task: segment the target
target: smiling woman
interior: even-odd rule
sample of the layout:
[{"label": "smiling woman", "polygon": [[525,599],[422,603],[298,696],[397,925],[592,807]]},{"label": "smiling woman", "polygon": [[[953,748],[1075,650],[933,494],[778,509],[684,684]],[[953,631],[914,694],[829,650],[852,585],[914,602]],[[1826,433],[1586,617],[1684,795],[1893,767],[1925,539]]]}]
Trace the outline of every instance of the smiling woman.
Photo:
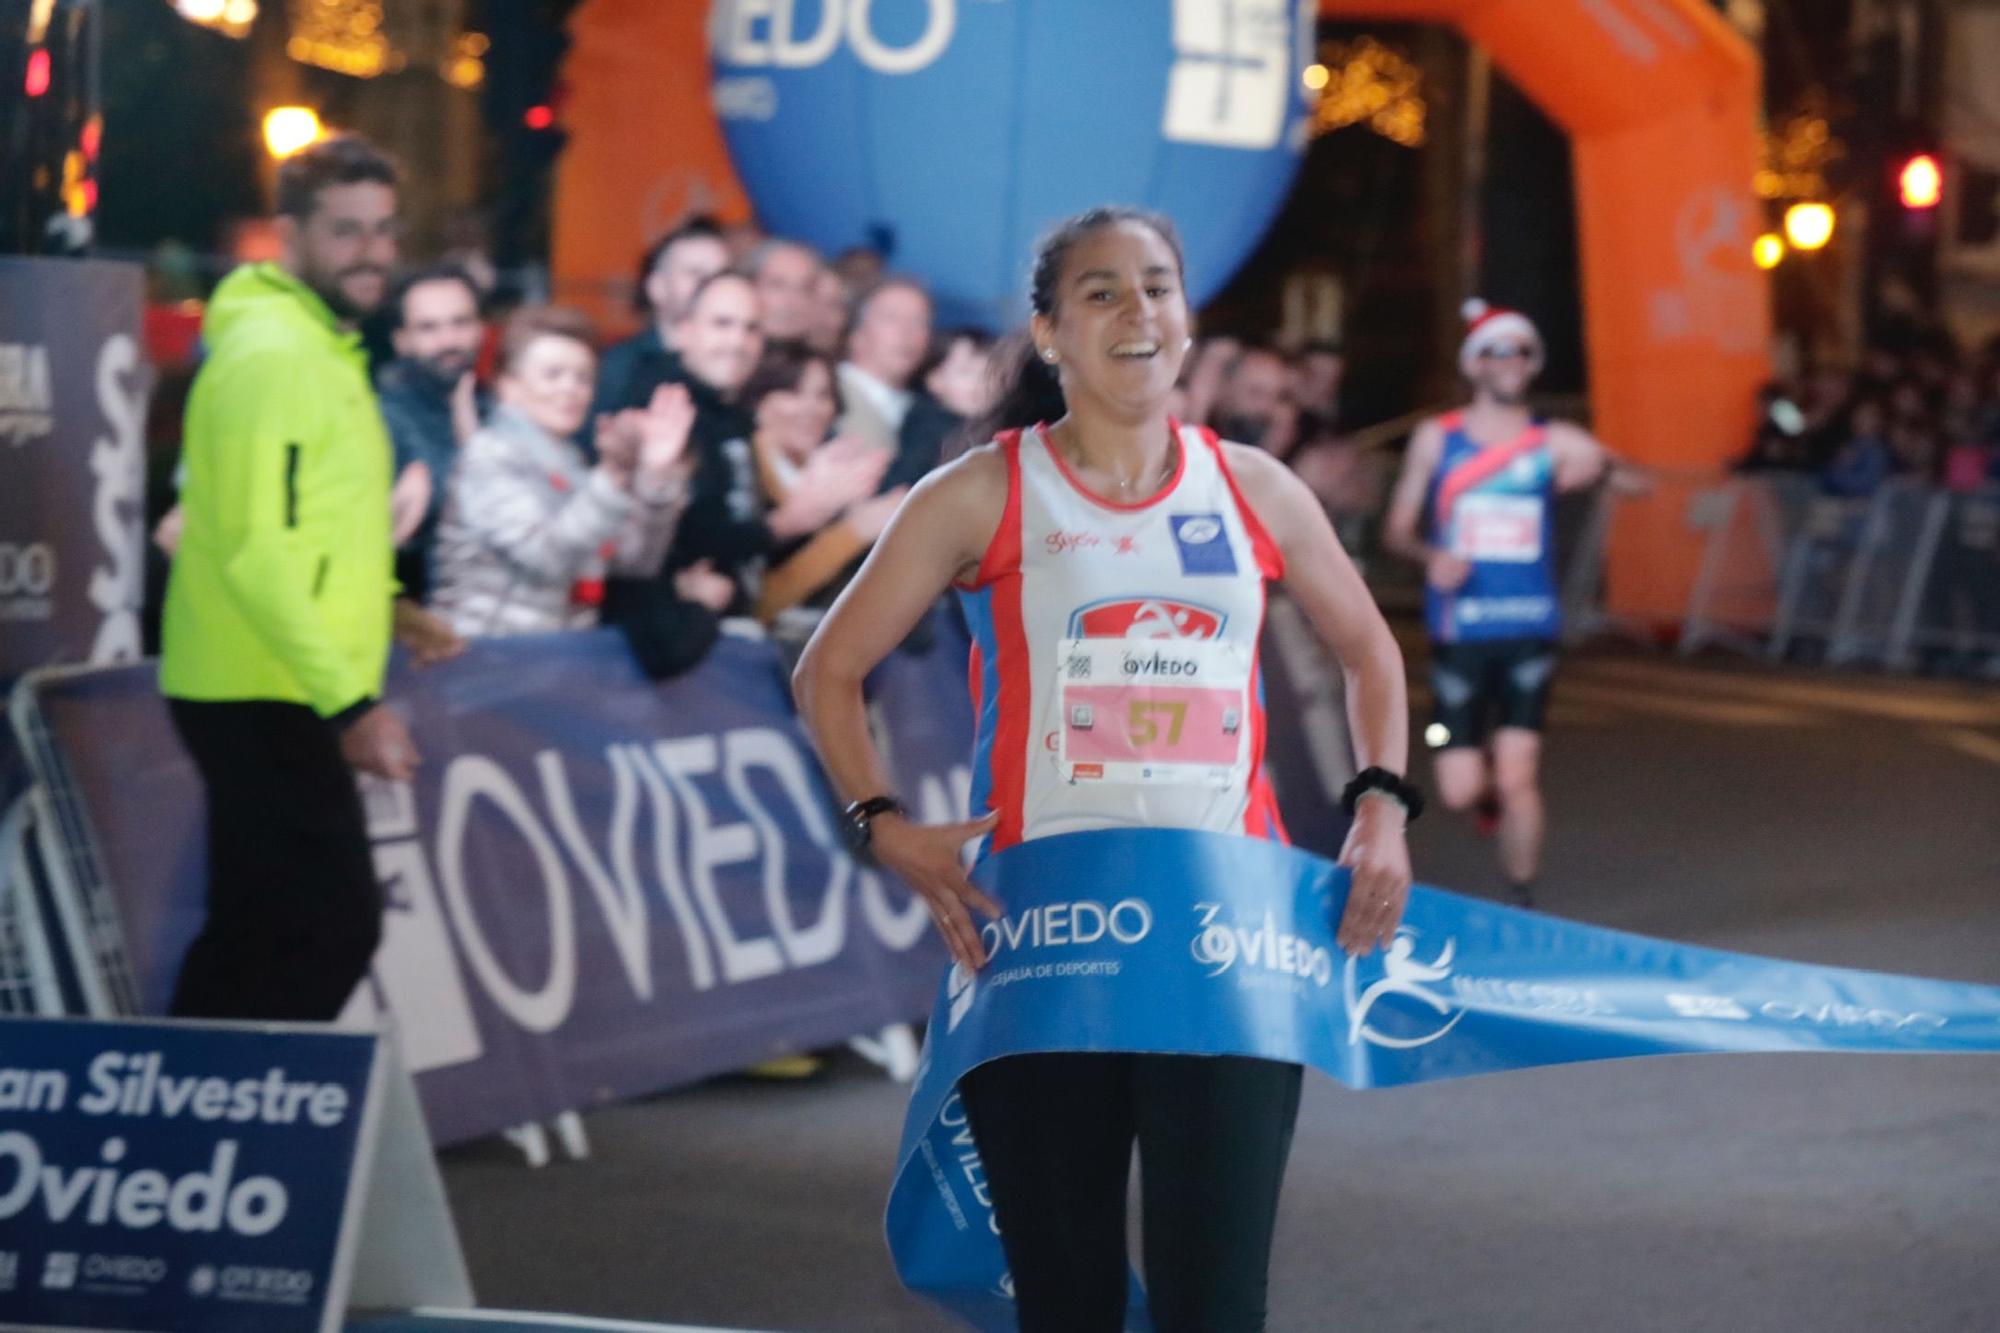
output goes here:
[{"label": "smiling woman", "polygon": [[469,636],[544,632],[596,624],[608,574],[656,572],[675,533],[686,489],[683,462],[696,411],[681,386],[659,389],[650,405],[600,419],[595,460],[587,459],[576,440],[588,413],[596,377],[590,325],[580,313],[557,307],[528,307],[514,313],[503,337],[497,409],[461,448],[435,548],[433,605],[458,633]]},{"label": "smiling woman", "polygon": [[[1000,918],[1000,907],[970,883],[959,855],[965,841],[980,837],[982,856],[1050,835],[1087,829],[1184,828],[1282,842],[1286,838],[1263,766],[1265,727],[1257,649],[1268,582],[1283,582],[1347,670],[1361,797],[1345,856],[1356,882],[1338,932],[1349,953],[1368,952],[1393,937],[1411,877],[1402,828],[1414,797],[1401,782],[1407,726],[1401,655],[1311,492],[1269,456],[1172,420],[1166,408],[1190,341],[1182,253],[1170,222],[1133,209],[1098,208],[1069,220],[1043,240],[1033,263],[1031,326],[1018,342],[1000,405],[983,426],[993,440],[919,484],[806,650],[795,681],[801,709],[833,781],[849,800],[852,832],[925,898],[965,980],[1009,937],[972,914]],[[1002,1233],[1023,1328],[1120,1328],[1126,1299],[1125,1178],[1135,1139],[1145,1167],[1147,1299],[1160,1328],[1260,1328],[1278,1191],[1298,1104],[1300,1067],[1275,1061],[1096,1052],[1011,1056],[976,1069],[958,1085]],[[904,816],[871,739],[860,683],[948,586],[958,591],[975,639],[972,669],[977,718],[971,822],[923,826]],[[1072,898],[1092,902],[1103,885],[1077,883]]]}]

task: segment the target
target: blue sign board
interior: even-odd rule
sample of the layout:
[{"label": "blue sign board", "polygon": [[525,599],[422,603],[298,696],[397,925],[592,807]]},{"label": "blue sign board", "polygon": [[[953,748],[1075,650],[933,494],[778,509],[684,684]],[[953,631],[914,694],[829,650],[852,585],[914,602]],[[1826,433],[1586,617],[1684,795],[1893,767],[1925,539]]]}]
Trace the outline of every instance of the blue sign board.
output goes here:
[{"label": "blue sign board", "polygon": [[345,1289],[343,1221],[358,1195],[362,1151],[375,1109],[377,1039],[373,1034],[219,1025],[0,1019],[0,1326],[259,1333],[311,1333],[334,1326]]}]

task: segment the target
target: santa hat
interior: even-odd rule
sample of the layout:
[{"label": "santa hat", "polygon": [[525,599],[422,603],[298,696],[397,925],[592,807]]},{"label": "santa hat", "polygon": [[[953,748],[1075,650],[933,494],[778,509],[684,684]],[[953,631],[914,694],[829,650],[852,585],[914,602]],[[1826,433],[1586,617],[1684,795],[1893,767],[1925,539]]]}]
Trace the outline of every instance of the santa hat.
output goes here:
[{"label": "santa hat", "polygon": [[1493,346],[1524,343],[1534,349],[1534,366],[1539,371],[1543,360],[1543,342],[1534,324],[1522,312],[1493,306],[1477,297],[1463,303],[1461,314],[1469,326],[1459,356],[1460,369],[1470,378],[1483,350]]}]

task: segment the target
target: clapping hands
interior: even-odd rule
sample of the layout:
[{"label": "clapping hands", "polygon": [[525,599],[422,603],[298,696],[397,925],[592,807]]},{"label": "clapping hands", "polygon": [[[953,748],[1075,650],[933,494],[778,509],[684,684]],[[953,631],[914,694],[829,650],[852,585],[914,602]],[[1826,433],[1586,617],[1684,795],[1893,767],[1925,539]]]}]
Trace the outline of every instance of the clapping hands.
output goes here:
[{"label": "clapping hands", "polygon": [[770,527],[781,537],[799,536],[819,530],[855,502],[872,495],[892,460],[892,453],[854,436],[840,436],[818,447],[808,458],[785,500],[769,517]]},{"label": "clapping hands", "polygon": [[658,387],[647,406],[599,416],[597,428],[599,462],[621,486],[650,496],[671,488],[688,457],[687,452],[697,411],[685,386],[675,384]]},{"label": "clapping hands", "polygon": [[637,478],[642,488],[655,491],[669,484],[685,458],[697,412],[691,397],[684,386],[675,384],[657,388],[646,409],[626,412],[638,437],[638,457]]}]

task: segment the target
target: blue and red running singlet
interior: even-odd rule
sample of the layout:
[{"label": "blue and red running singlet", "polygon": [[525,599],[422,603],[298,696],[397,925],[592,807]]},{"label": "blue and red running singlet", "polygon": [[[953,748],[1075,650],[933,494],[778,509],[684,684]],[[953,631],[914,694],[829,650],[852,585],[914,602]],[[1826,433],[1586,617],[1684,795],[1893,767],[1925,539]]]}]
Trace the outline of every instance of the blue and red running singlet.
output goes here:
[{"label": "blue and red running singlet", "polygon": [[1545,422],[1536,421],[1511,442],[1482,446],[1467,434],[1462,412],[1441,418],[1446,438],[1427,500],[1430,540],[1471,563],[1471,576],[1456,592],[1444,593],[1426,586],[1426,622],[1433,642],[1447,643],[1518,639],[1556,640],[1560,632],[1560,616],[1552,556],[1555,465]]}]

